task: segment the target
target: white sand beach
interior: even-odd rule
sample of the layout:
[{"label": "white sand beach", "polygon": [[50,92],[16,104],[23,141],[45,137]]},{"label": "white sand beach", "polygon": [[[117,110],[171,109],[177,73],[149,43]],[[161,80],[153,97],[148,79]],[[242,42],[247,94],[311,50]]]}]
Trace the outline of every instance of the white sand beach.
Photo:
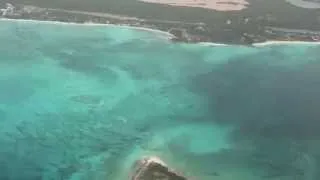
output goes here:
[{"label": "white sand beach", "polygon": [[265,41],[267,42],[255,43],[254,42],[253,46],[259,47],[263,46],[274,45],[280,44],[279,45],[293,44],[306,45],[320,45],[320,42],[314,42],[298,41]]},{"label": "white sand beach", "polygon": [[289,3],[295,6],[308,9],[320,9],[320,1],[318,0],[318,2],[315,0],[312,1],[308,0],[310,1],[306,0],[285,0]]},{"label": "white sand beach", "polygon": [[89,26],[96,26],[115,27],[120,27],[137,30],[142,31],[150,32],[161,36],[158,37],[164,37],[169,40],[170,39],[175,37],[174,35],[168,32],[159,30],[157,29],[146,28],[144,27],[132,26],[124,24],[102,24],[89,22],[81,23],[68,22],[54,21],[35,20],[20,19],[16,19],[0,18],[0,22],[3,21],[7,21],[26,22],[35,23],[54,24],[64,25]]}]

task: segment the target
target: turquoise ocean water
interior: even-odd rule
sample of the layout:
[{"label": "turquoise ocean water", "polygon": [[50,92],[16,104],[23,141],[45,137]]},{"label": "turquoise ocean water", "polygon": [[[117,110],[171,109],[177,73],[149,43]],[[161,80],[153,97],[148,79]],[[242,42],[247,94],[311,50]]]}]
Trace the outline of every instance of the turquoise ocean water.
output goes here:
[{"label": "turquoise ocean water", "polygon": [[160,157],[170,166],[193,180],[319,180],[320,174],[320,45],[273,45],[261,47],[192,45],[170,43],[159,34],[120,27],[73,25],[2,20],[0,27],[0,180],[123,180],[128,179],[133,162],[143,156],[152,155]]}]

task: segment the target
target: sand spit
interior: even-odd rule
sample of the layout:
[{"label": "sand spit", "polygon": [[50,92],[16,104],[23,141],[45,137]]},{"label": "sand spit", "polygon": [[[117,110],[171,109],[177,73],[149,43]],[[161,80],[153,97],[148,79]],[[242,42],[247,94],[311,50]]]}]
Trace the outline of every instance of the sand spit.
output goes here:
[{"label": "sand spit", "polygon": [[252,45],[258,47],[262,46],[260,47],[271,45],[290,45],[294,44],[301,45],[320,45],[320,42],[314,42],[298,41],[265,41],[267,42],[255,43]]},{"label": "sand spit", "polygon": [[314,1],[310,0],[285,0],[289,3],[295,6],[308,9],[320,9],[320,0],[316,1],[318,0],[312,0]]},{"label": "sand spit", "polygon": [[218,11],[237,11],[245,9],[250,4],[245,0],[138,0],[140,1],[148,3],[165,4],[171,6],[190,7],[196,7],[201,8],[210,9]]}]

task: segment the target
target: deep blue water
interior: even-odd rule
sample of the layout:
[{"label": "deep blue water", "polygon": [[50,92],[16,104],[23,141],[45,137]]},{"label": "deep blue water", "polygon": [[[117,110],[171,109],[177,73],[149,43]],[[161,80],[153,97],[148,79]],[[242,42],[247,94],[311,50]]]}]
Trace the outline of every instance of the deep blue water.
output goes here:
[{"label": "deep blue water", "polygon": [[135,160],[148,155],[158,156],[172,167],[193,179],[202,180],[318,180],[320,169],[320,45],[272,45],[261,47],[188,45],[171,43],[153,33],[118,27],[73,25],[12,21],[2,20],[0,26],[0,180],[123,180],[128,179],[130,168]]}]

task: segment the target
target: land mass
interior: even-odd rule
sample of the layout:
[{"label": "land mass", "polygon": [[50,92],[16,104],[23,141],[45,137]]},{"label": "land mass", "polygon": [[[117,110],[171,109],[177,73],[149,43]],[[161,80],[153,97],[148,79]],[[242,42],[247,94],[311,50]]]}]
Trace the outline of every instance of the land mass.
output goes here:
[{"label": "land mass", "polygon": [[130,180],[187,180],[187,178],[179,174],[173,170],[168,167],[160,158],[156,157],[145,157],[145,158],[138,160],[133,168],[133,172],[132,172]]},{"label": "land mass", "polygon": [[[121,0],[117,3],[107,1],[103,3],[98,0],[92,0],[90,5],[81,0],[76,3],[70,4],[69,0],[62,2],[51,3],[52,1],[29,0],[22,4],[15,0],[0,3],[0,17],[12,19],[26,19],[67,22],[84,23],[116,24],[121,25],[144,27],[168,32],[174,35],[171,41],[187,42],[191,43],[198,42],[209,42],[229,44],[250,44],[268,41],[305,41],[320,42],[320,11],[316,8],[304,8],[311,3],[320,5],[319,0],[309,0],[308,4],[303,4],[299,7],[300,0],[267,0],[263,1],[253,0],[178,0],[174,1],[162,0],[142,0],[138,1],[134,0],[126,1],[130,6],[123,5],[124,0]],[[163,13],[159,14],[159,10],[163,10]],[[143,7],[149,7],[148,11]]]}]

